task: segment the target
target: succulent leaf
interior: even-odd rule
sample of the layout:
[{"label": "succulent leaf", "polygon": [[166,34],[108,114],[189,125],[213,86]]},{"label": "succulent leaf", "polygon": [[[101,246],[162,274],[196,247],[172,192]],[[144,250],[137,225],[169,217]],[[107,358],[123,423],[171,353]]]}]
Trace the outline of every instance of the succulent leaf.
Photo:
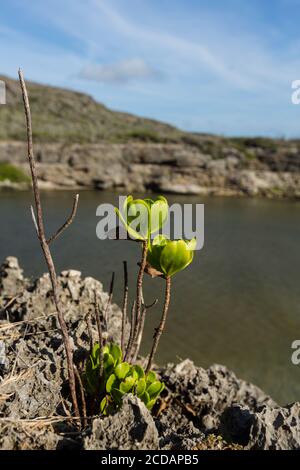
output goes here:
[{"label": "succulent leaf", "polygon": [[100,406],[100,412],[103,413],[104,413],[108,402],[106,395],[101,401]]},{"label": "succulent leaf", "polygon": [[154,383],[152,382],[156,381],[156,373],[153,371],[149,371],[146,377],[147,383]]},{"label": "succulent leaf", "polygon": [[119,390],[124,393],[129,393],[132,389],[134,385],[135,381],[133,377],[127,377],[125,380],[120,383]]},{"label": "succulent leaf", "polygon": [[146,382],[144,378],[140,378],[137,383],[136,388],[136,393],[138,396],[139,397],[144,394],[144,393],[146,390]]},{"label": "succulent leaf", "polygon": [[164,387],[162,383],[159,381],[154,381],[147,389],[147,391],[151,399],[156,398],[161,392]]},{"label": "succulent leaf", "polygon": [[109,393],[110,393],[113,387],[116,383],[117,379],[115,374],[111,374],[108,379],[106,383],[106,392]]},{"label": "succulent leaf", "polygon": [[127,362],[123,362],[119,364],[118,364],[115,369],[114,372],[118,379],[122,380],[123,379],[124,379],[129,372],[131,368],[131,367]]},{"label": "succulent leaf", "polygon": [[133,367],[134,369],[137,373],[139,378],[144,378],[145,376],[145,375],[144,371],[142,367],[138,365],[134,365]]}]

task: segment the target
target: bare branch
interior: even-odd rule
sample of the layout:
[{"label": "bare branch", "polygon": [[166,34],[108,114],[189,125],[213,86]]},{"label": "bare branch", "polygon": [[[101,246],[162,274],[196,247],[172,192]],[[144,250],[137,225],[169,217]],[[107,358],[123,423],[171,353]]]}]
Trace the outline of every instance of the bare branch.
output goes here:
[{"label": "bare branch", "polygon": [[39,231],[35,215],[34,210],[32,205],[30,206],[31,208],[31,214],[33,222],[38,238],[40,238]]},{"label": "bare branch", "polygon": [[36,223],[38,230],[38,236],[45,260],[47,264],[52,286],[53,296],[63,340],[66,354],[68,370],[69,383],[72,400],[74,408],[75,414],[78,418],[80,416],[76,393],[76,387],[72,349],[68,332],[61,306],[59,298],[57,276],[52,256],[46,239],[44,226],[43,215],[35,161],[33,150],[32,129],[30,106],[25,82],[23,76],[22,72],[19,68],[19,79],[22,92],[26,121],[27,133],[28,159],[31,173],[32,185],[35,203],[37,219]]},{"label": "bare branch", "polygon": [[104,318],[106,327],[106,331],[107,331],[108,319],[108,313],[111,303],[113,295],[114,284],[115,274],[113,271],[110,285],[109,296],[106,306],[104,314]]},{"label": "bare branch", "polygon": [[158,328],[156,329],[154,334],[152,348],[149,357],[147,366],[145,372],[148,373],[152,366],[153,360],[158,346],[159,340],[164,329],[170,302],[171,281],[171,277],[166,277],[165,298],[163,310],[161,319]]},{"label": "bare branch", "polygon": [[87,326],[89,339],[90,347],[90,353],[92,352],[93,346],[93,339],[92,328],[90,316],[90,312],[88,312],[85,317],[85,319]]},{"label": "bare branch", "polygon": [[131,311],[130,326],[130,333],[128,341],[125,355],[124,360],[125,361],[128,359],[129,355],[130,348],[132,344],[134,331],[135,325],[135,317],[136,301],[134,301],[132,305]]},{"label": "bare branch", "polygon": [[74,364],[74,369],[77,380],[79,385],[81,401],[82,405],[83,423],[84,426],[88,425],[87,424],[87,409],[86,405],[85,394],[83,385],[81,377],[79,372],[76,366]]},{"label": "bare branch", "polygon": [[122,320],[122,324],[121,341],[121,345],[122,353],[124,356],[125,350],[125,334],[127,315],[128,294],[128,273],[127,262],[123,260],[124,276],[124,295],[123,299]]},{"label": "bare branch", "polygon": [[151,304],[147,305],[146,306],[143,301],[143,304],[142,311],[138,326],[138,333],[133,348],[132,361],[133,363],[136,359],[139,353],[144,330],[146,315],[146,313],[158,303],[158,299],[156,298]]},{"label": "bare branch", "polygon": [[100,385],[103,375],[103,366],[104,368],[103,359],[103,339],[101,321],[99,307],[97,297],[97,293],[95,289],[94,296],[95,314],[98,333],[99,347],[99,355],[100,353],[99,360],[100,369],[99,371],[99,375]]},{"label": "bare branch", "polygon": [[49,245],[57,238],[61,235],[64,230],[65,230],[70,226],[74,219],[76,215],[77,209],[78,208],[79,194],[76,194],[74,198],[73,205],[71,213],[69,217],[63,225],[58,229],[56,233],[51,236],[47,241],[48,246]]},{"label": "bare branch", "polygon": [[142,250],[142,256],[141,260],[137,279],[136,296],[136,307],[135,311],[134,330],[129,347],[127,357],[129,360],[131,357],[133,352],[132,349],[135,341],[136,341],[138,334],[138,328],[141,314],[142,300],[143,296],[142,291],[142,287],[144,272],[146,266],[148,246],[147,241],[143,241]]},{"label": "bare branch", "polygon": [[151,304],[145,305],[143,306],[147,309],[145,310],[148,310],[154,307],[158,302],[158,298],[156,298]]}]

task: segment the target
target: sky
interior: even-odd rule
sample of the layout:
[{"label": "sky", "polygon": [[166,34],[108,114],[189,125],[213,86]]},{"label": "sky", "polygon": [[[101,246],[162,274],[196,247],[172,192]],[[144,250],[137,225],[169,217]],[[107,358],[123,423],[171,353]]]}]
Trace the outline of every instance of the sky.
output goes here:
[{"label": "sky", "polygon": [[300,105],[291,104],[291,82],[300,78],[300,0],[62,0],[0,0],[0,73],[17,79],[17,69],[21,67],[26,78],[38,82],[86,92],[110,108],[164,121],[189,131],[215,133],[223,135],[261,135],[277,137],[300,137]]}]

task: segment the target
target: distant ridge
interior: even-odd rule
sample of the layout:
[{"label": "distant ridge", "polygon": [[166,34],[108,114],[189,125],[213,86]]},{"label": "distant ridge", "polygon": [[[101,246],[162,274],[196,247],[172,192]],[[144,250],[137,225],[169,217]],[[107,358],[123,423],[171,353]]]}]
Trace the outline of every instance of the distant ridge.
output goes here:
[{"label": "distant ridge", "polygon": [[[34,136],[37,141],[74,142],[86,143],[104,141],[121,143],[130,140],[172,142],[179,142],[184,133],[172,126],[161,122],[111,110],[96,101],[91,97],[83,93],[68,90],[39,84],[27,81],[27,84],[32,112]],[[7,105],[0,106],[0,140],[24,140],[25,136],[24,117],[19,82],[0,74],[0,79],[6,83],[6,97]]]}]

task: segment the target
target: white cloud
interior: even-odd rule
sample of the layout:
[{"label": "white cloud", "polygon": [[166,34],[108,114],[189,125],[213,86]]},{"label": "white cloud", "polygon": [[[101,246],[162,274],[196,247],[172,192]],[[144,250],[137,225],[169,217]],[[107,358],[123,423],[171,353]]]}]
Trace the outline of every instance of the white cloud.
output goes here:
[{"label": "white cloud", "polygon": [[147,65],[145,61],[139,58],[131,58],[133,59],[124,60],[119,62],[107,64],[94,64],[85,66],[79,73],[79,78],[98,82],[111,83],[126,83],[130,81],[134,81],[140,79],[146,79],[158,77],[159,73],[154,69]]}]

